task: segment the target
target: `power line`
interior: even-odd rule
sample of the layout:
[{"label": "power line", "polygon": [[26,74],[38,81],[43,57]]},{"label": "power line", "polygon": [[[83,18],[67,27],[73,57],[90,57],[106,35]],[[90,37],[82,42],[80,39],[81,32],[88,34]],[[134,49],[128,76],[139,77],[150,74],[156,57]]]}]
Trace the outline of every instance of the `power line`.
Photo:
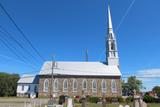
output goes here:
[{"label": "power line", "polygon": [[[32,60],[37,59],[33,57],[33,55],[23,45],[21,45],[21,43],[19,43],[19,41],[16,40],[4,27],[1,26],[0,24],[0,28],[1,28],[0,33],[1,33],[5,35],[5,37],[7,37],[16,43],[21,48],[21,50],[23,50],[24,51],[24,53],[27,53],[27,55],[31,56],[31,58],[28,59],[32,59]],[[2,29],[4,32],[1,31]],[[4,33],[5,32],[5,33]]]},{"label": "power line", "polygon": [[[9,44],[7,40],[3,38],[4,39],[0,38],[1,43],[7,47],[11,53],[12,53],[19,59],[23,62],[27,64],[28,64],[26,61],[24,56],[22,56],[18,55],[16,50],[10,47],[12,45],[7,45]],[[2,36],[1,35],[1,37],[2,37]],[[23,58],[22,59],[22,57],[23,57]],[[32,65],[32,67],[33,67],[33,66]]]},{"label": "power line", "polygon": [[[16,50],[16,47],[9,42],[3,35],[1,35],[1,41],[3,41],[3,43],[7,44],[5,46],[7,46],[8,45],[8,47],[7,48],[10,47],[10,49],[12,49],[12,52],[14,50],[15,53],[26,61],[25,62],[29,59],[24,54],[21,53],[21,55],[18,55],[18,50]],[[4,40],[4,41],[3,41]],[[33,63],[33,62],[32,62]],[[35,64],[35,63],[34,64]]]},{"label": "power line", "polygon": [[7,59],[21,63],[22,63],[28,66],[33,66],[33,65],[26,63],[23,62],[23,61],[16,59],[13,58],[5,55],[0,54],[0,57],[4,57],[3,58]]},{"label": "power line", "polygon": [[117,32],[124,20],[128,14],[130,10],[134,4],[136,0],[133,0],[129,6],[125,13],[121,19],[120,22],[117,27],[115,31],[115,34]]},{"label": "power line", "polygon": [[[135,1],[136,0],[133,0],[129,6],[125,13],[121,19],[120,22],[116,28],[115,33],[118,31],[121,25],[128,14],[133,5],[134,5]],[[97,60],[101,60],[101,59],[103,55],[103,52],[104,54],[106,49],[104,49],[100,55],[99,59]],[[109,0],[109,2],[110,2],[110,1]]]},{"label": "power line", "polygon": [[23,37],[28,43],[35,52],[42,60],[43,61],[45,61],[45,58],[42,56],[41,55],[38,51],[32,44],[28,38],[27,38],[25,34],[20,28],[15,21],[9,14],[5,8],[3,6],[1,2],[0,5],[0,6],[5,13],[14,25],[21,34]]}]

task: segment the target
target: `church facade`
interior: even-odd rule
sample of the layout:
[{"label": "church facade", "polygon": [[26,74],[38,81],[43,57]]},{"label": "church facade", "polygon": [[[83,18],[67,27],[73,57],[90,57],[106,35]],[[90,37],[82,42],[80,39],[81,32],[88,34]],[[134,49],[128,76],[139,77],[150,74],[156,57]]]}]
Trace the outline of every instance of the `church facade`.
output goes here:
[{"label": "church facade", "polygon": [[50,61],[46,61],[43,65],[39,73],[39,88],[38,92],[39,96],[46,96],[46,97],[51,95],[56,96],[64,95],[73,96],[81,96],[82,94],[94,96],[101,96],[105,95],[110,96],[121,96],[121,73],[119,67],[119,60],[117,46],[116,42],[116,38],[113,31],[111,16],[110,9],[108,5],[108,32],[106,42],[106,63],[98,62],[73,62],[67,61],[69,62],[58,61],[54,62]]}]

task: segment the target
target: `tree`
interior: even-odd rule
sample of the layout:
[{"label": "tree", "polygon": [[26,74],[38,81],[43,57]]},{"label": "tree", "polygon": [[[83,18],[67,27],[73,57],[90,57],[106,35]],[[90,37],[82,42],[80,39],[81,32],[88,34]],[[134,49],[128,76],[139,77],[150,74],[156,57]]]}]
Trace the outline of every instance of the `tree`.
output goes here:
[{"label": "tree", "polygon": [[129,95],[127,96],[133,95],[133,90],[137,90],[135,91],[139,93],[141,91],[139,90],[143,88],[142,83],[142,81],[137,79],[136,76],[131,76],[129,77],[128,78],[128,79],[126,83],[123,81],[122,82],[122,91],[123,95]]},{"label": "tree", "polygon": [[156,93],[159,98],[160,96],[160,86],[156,86],[151,90]]},{"label": "tree", "polygon": [[0,96],[15,96],[16,94],[17,84],[18,79],[19,81],[19,75],[17,74],[12,74],[4,73],[0,72]]}]

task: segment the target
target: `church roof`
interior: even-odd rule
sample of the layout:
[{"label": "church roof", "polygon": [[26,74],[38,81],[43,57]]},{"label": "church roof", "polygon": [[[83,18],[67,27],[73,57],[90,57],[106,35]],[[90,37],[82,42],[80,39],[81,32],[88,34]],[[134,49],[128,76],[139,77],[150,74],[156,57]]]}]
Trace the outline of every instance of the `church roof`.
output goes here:
[{"label": "church roof", "polygon": [[[59,61],[55,63],[55,65],[53,73],[55,75],[67,75],[84,76],[121,76],[121,74],[119,68],[116,66],[109,66],[100,62],[63,62]],[[52,72],[52,62],[50,61],[48,61],[44,63],[40,71],[39,75],[50,75]]]},{"label": "church roof", "polygon": [[24,76],[20,78],[17,83],[21,83],[34,84],[38,84],[39,78],[38,76]]}]

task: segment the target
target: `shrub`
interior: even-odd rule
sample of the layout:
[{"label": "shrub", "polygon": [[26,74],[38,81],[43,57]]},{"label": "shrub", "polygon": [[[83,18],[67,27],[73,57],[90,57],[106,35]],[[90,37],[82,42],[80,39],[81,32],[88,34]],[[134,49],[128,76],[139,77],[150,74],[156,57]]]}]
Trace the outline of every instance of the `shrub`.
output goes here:
[{"label": "shrub", "polygon": [[151,103],[155,102],[155,98],[146,94],[145,96],[144,94],[143,101],[145,101],[147,103]]},{"label": "shrub", "polygon": [[129,97],[131,96],[127,97],[125,101],[127,102],[125,103],[131,103],[133,101],[133,97]]},{"label": "shrub", "polygon": [[90,100],[91,96],[87,95],[86,97],[86,101],[89,102],[90,102]]},{"label": "shrub", "polygon": [[94,103],[96,103],[100,101],[101,100],[97,97],[90,97],[89,100],[89,102]]},{"label": "shrub", "polygon": [[74,103],[79,103],[79,100],[75,98],[74,97],[74,101],[73,99]]},{"label": "shrub", "polygon": [[124,97],[123,99],[120,95],[118,98],[117,96],[118,100],[119,103],[124,103],[125,102]]},{"label": "shrub", "polygon": [[112,97],[106,97],[106,101],[107,103],[111,103],[112,101]]}]

